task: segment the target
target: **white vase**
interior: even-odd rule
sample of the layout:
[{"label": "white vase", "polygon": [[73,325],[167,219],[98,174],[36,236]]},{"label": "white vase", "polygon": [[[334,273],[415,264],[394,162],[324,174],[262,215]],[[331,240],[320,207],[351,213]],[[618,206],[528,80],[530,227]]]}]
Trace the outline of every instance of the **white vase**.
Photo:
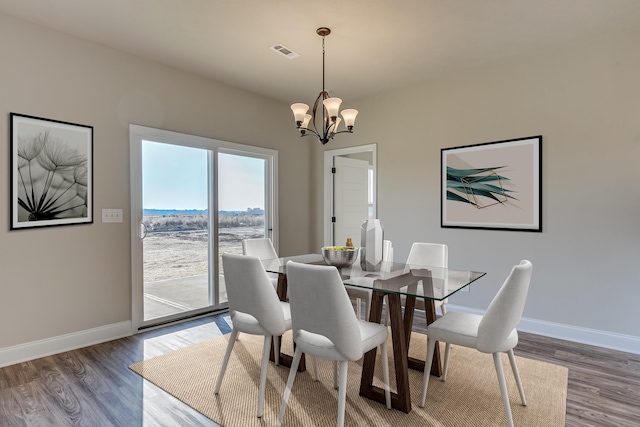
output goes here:
[{"label": "white vase", "polygon": [[383,260],[383,249],[384,229],[379,219],[368,219],[363,222],[361,226],[361,241],[360,258],[362,270],[369,271],[379,271]]}]

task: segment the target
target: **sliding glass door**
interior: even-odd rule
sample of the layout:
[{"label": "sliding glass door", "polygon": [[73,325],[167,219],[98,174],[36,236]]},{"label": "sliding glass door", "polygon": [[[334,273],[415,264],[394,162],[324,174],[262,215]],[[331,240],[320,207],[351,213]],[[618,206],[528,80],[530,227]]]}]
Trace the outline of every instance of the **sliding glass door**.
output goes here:
[{"label": "sliding glass door", "polygon": [[145,231],[142,239],[143,255],[143,292],[144,320],[148,321],[211,306],[212,296],[209,241],[211,237],[208,208],[210,189],[208,176],[209,164],[209,150],[166,143],[142,140],[143,214],[142,226]]},{"label": "sliding glass door", "polygon": [[226,301],[226,286],[224,286],[224,274],[221,257],[223,253],[242,254],[242,239],[250,238],[272,237],[271,229],[269,225],[269,195],[267,181],[268,160],[261,156],[255,157],[241,152],[220,150],[217,157],[218,185],[218,259],[221,283],[221,293],[220,297]]},{"label": "sliding glass door", "polygon": [[223,252],[241,253],[243,238],[269,236],[277,243],[272,226],[275,222],[274,199],[276,195],[274,173],[277,162],[277,152],[243,145],[131,125],[132,241],[133,319],[135,327],[145,327],[224,308],[227,302],[221,258]]}]

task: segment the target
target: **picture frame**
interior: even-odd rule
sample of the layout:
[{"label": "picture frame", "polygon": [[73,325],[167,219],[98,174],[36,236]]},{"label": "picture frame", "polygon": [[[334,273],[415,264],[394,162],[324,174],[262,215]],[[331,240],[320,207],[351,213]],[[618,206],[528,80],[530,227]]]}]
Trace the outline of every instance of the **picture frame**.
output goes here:
[{"label": "picture frame", "polygon": [[11,230],[42,227],[93,223],[93,127],[84,125],[14,113],[10,113],[11,153]]},{"label": "picture frame", "polygon": [[519,231],[542,232],[542,135],[441,149],[441,228],[485,229]]}]

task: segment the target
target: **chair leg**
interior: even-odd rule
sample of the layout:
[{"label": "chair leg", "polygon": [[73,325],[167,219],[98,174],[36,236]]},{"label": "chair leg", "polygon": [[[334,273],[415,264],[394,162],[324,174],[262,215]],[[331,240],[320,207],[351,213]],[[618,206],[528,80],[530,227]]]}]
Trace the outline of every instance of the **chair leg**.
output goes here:
[{"label": "chair leg", "polygon": [[313,377],[316,382],[319,380],[319,374],[318,376],[319,371],[318,366],[317,357],[311,357],[313,364],[314,373]]},{"label": "chair leg", "polygon": [[384,323],[387,328],[390,324],[389,307],[388,299],[387,295],[384,295],[383,302],[385,306],[385,316]]},{"label": "chair leg", "polygon": [[280,336],[273,336],[274,357],[274,359],[275,365],[279,365],[279,361],[280,351],[279,352],[280,347],[279,342],[280,344]]},{"label": "chair leg", "polygon": [[269,356],[271,345],[272,340],[272,336],[266,335],[264,338],[263,356],[262,359],[260,380],[259,389],[258,404],[258,408],[257,417],[261,418],[263,414],[264,398],[266,383],[267,372],[269,360]]},{"label": "chair leg", "polygon": [[512,416],[506,384],[502,365],[501,356],[499,352],[493,353],[494,363],[497,375],[501,393],[509,427],[514,427]]},{"label": "chair leg", "polygon": [[514,354],[512,349],[508,351],[509,359],[519,392],[523,406],[527,406],[524,390],[522,384],[517,366]]},{"label": "chair leg", "polygon": [[446,382],[446,378],[447,374],[448,366],[450,351],[451,344],[446,342],[445,349],[444,361],[443,365],[442,380],[444,382]]},{"label": "chair leg", "polygon": [[291,366],[289,372],[288,380],[284,391],[283,396],[282,402],[276,425],[277,427],[281,427],[283,419],[287,404],[290,394],[292,386],[294,382],[299,363],[302,355],[302,351],[300,347],[297,347],[295,351]]},{"label": "chair leg", "polygon": [[383,375],[384,383],[385,397],[387,409],[391,409],[391,401],[389,381],[389,373],[388,358],[387,343],[385,342],[380,345],[382,363]]},{"label": "chair leg", "polygon": [[442,315],[444,316],[446,313],[446,309],[444,301],[440,306]]},{"label": "chair leg", "polygon": [[427,354],[425,366],[422,392],[420,407],[424,407],[425,405],[428,386],[430,376],[431,372],[431,368],[435,351],[435,346],[437,341],[427,338]]},{"label": "chair leg", "polygon": [[217,378],[214,390],[214,394],[218,394],[220,389],[223,377],[225,373],[231,352],[235,343],[238,332],[237,330],[233,329],[229,339],[226,351],[220,371]]},{"label": "chair leg", "polygon": [[337,426],[340,427],[344,426],[346,399],[347,374],[348,366],[348,361],[340,361],[340,382],[338,394],[339,394],[338,403],[338,417]]},{"label": "chair leg", "polygon": [[339,377],[338,368],[338,361],[334,361],[333,364],[334,389],[338,389],[338,381]]},{"label": "chair leg", "polygon": [[371,296],[370,296],[365,299],[365,321],[368,321],[371,309]]},{"label": "chair leg", "polygon": [[[384,303],[385,308],[384,315],[384,325],[388,327],[390,326],[389,306],[388,301],[387,300]],[[385,297],[386,299],[386,294]]]},{"label": "chair leg", "polygon": [[362,301],[360,298],[356,298],[356,316],[360,321],[362,318]]}]

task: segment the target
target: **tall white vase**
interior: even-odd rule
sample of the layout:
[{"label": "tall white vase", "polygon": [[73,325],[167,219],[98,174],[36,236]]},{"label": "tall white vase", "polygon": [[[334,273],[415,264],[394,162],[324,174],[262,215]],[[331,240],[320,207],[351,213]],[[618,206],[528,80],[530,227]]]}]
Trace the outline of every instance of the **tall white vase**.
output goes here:
[{"label": "tall white vase", "polygon": [[384,229],[379,219],[368,219],[363,222],[361,226],[361,247],[360,252],[361,268],[366,271],[379,271],[383,260],[383,249]]}]

